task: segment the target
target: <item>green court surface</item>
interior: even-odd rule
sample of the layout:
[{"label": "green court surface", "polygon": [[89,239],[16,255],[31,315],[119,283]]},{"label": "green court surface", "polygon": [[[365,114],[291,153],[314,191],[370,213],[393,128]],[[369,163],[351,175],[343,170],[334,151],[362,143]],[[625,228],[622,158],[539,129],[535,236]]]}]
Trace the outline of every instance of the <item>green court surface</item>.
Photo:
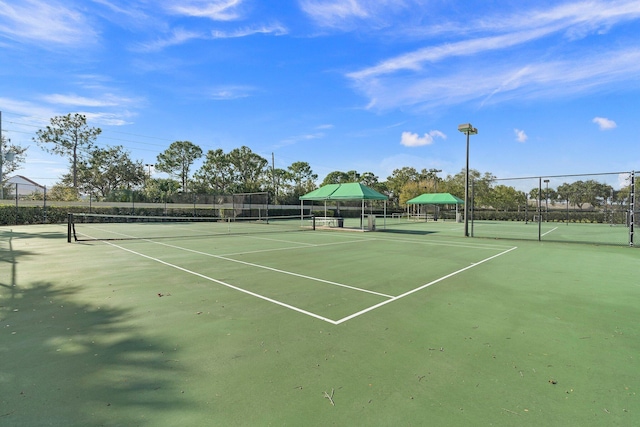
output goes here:
[{"label": "green court surface", "polygon": [[[149,225],[121,225],[114,240],[68,242],[65,225],[0,227],[0,425],[15,426],[206,426],[325,426],[329,425],[476,426],[640,425],[640,279],[640,251],[624,246],[463,237],[463,225],[453,222],[389,225],[387,231],[371,232],[328,230],[286,232],[262,226],[259,233],[212,233],[206,224]],[[91,236],[90,227],[78,232]]]}]

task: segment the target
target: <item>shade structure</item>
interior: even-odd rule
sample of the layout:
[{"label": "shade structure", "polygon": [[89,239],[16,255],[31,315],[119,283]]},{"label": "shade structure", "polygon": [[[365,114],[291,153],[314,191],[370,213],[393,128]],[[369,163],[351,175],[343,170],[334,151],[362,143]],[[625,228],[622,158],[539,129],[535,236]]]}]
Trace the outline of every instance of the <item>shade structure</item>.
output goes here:
[{"label": "shade structure", "polygon": [[385,226],[386,224],[386,203],[388,197],[360,183],[345,183],[343,184],[329,184],[311,192],[299,197],[301,204],[301,211],[304,211],[304,201],[324,201],[325,205],[325,218],[326,216],[326,205],[327,201],[335,201],[358,200],[362,200],[361,228],[364,229],[364,223],[363,221],[365,209],[364,200],[385,200],[384,208]]},{"label": "shade structure", "polygon": [[311,192],[299,197],[300,200],[356,200],[387,200],[388,197],[360,183],[346,183],[344,184],[329,184]]},{"label": "shade structure", "polygon": [[406,204],[419,204],[442,205],[449,205],[453,204],[457,205],[464,204],[464,200],[461,199],[448,193],[426,193],[421,195],[407,201]]}]

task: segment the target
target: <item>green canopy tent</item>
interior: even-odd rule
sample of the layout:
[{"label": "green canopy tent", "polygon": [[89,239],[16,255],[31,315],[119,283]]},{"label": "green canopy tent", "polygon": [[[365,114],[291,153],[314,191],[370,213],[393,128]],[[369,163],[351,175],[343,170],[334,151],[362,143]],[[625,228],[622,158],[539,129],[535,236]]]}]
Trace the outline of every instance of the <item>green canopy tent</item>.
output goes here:
[{"label": "green canopy tent", "polygon": [[[343,184],[329,184],[311,192],[299,197],[301,204],[301,212],[304,212],[304,201],[324,201],[325,214],[325,218],[327,217],[326,212],[327,201],[354,200],[362,200],[362,211],[361,218],[364,218],[365,206],[365,200],[385,200],[384,207],[385,226],[386,224],[386,203],[388,197],[360,183],[347,183]],[[364,229],[363,221],[361,221],[361,228]]]},{"label": "green canopy tent", "polygon": [[458,218],[458,205],[464,204],[464,200],[461,199],[449,193],[425,193],[407,201],[407,205],[450,205],[454,204],[456,207],[456,218]]}]

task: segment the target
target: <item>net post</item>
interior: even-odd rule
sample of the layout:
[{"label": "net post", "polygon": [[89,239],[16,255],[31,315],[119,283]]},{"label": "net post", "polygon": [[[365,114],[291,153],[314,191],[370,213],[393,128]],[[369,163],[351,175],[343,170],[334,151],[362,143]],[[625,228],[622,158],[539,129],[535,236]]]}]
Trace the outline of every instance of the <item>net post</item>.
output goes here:
[{"label": "net post", "polygon": [[311,216],[312,226],[312,230],[315,231],[316,229],[316,219],[315,215],[313,215]]},{"label": "net post", "polygon": [[73,213],[68,213],[67,218],[67,242],[70,243],[72,242],[72,229],[73,217]]}]

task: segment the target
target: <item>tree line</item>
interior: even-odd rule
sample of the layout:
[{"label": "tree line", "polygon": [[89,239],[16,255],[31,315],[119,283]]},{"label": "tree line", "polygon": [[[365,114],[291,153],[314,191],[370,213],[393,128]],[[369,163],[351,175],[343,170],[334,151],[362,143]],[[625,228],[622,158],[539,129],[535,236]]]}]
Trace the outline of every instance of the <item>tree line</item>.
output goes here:
[{"label": "tree line", "polygon": [[[69,170],[48,192],[48,198],[60,200],[76,200],[87,194],[97,200],[117,200],[135,191],[143,201],[158,202],[178,193],[211,194],[221,195],[257,192],[269,192],[271,204],[297,204],[300,196],[317,188],[318,177],[306,161],[297,161],[284,168],[276,168],[266,159],[244,146],[225,152],[221,149],[212,149],[205,152],[198,145],[186,140],[172,142],[166,150],[158,154],[154,165],[145,165],[142,160],[132,159],[130,153],[121,145],[100,147],[96,142],[102,130],[88,125],[86,116],[79,114],[68,114],[50,119],[50,125],[38,130],[33,140],[47,152],[65,157],[69,160]],[[608,202],[623,205],[629,200],[630,185],[618,191],[609,185],[592,180],[565,183],[555,188],[532,188],[528,193],[497,182],[493,174],[470,170],[469,177],[473,185],[474,205],[481,207],[504,211],[520,210],[532,200],[544,200],[551,203],[564,202],[582,209],[586,207],[597,208]],[[445,192],[464,198],[465,169],[454,175],[438,176],[439,170],[404,167],[395,170],[383,182],[373,172],[337,171],[329,173],[320,184],[359,182],[389,196],[391,206],[402,207],[410,199],[424,193]],[[19,154],[9,166],[13,172],[24,160],[24,148],[12,146],[13,151]],[[166,173],[170,178],[152,178],[150,166],[156,171]],[[201,158],[203,164],[193,171],[195,162]]]}]

